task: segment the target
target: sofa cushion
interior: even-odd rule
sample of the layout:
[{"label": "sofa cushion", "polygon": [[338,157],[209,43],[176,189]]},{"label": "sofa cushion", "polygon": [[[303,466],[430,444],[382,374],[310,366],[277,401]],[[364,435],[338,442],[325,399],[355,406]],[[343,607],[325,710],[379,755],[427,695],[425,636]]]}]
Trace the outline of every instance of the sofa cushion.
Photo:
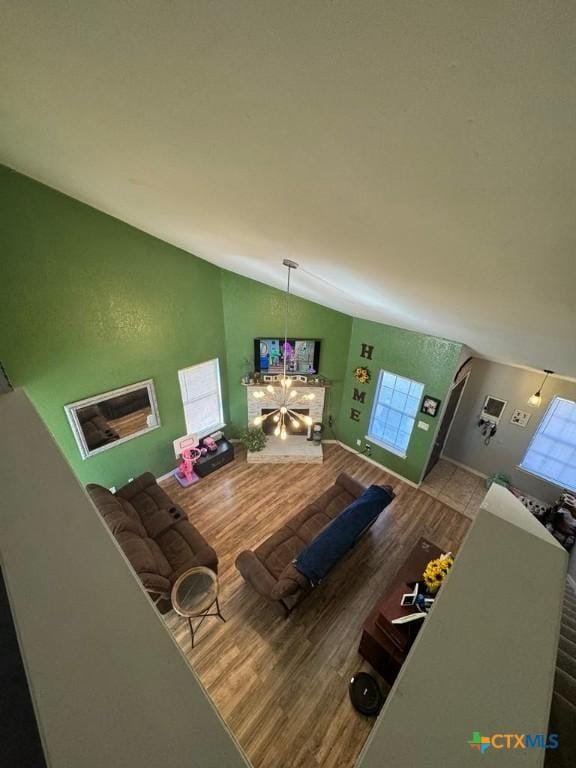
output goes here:
[{"label": "sofa cushion", "polygon": [[323,528],[331,522],[331,518],[314,505],[310,505],[298,514],[289,520],[285,527],[290,529],[306,543],[310,543],[318,534]]},{"label": "sofa cushion", "polygon": [[157,574],[168,579],[172,570],[170,565],[159,546],[153,539],[141,537],[130,531],[121,531],[114,535],[137,574],[148,573]]},{"label": "sofa cushion", "polygon": [[273,576],[278,579],[286,566],[296,557],[305,544],[303,540],[288,527],[284,527],[276,532],[255,550],[255,554],[262,563]]},{"label": "sofa cushion", "polygon": [[172,570],[170,577],[172,583],[186,570],[197,565],[208,567],[217,572],[218,559],[215,552],[189,521],[182,521],[177,523],[170,529],[162,533],[156,540],[168,562]]},{"label": "sofa cushion", "polygon": [[154,482],[141,488],[135,488],[133,493],[128,495],[123,488],[121,493],[117,494],[119,498],[128,503],[136,510],[149,537],[156,538],[166,530],[173,526],[175,518],[168,510],[178,510],[181,519],[187,519],[184,511],[172,502],[169,496]]},{"label": "sofa cushion", "polygon": [[107,489],[101,486],[95,484],[87,485],[87,490],[91,498],[97,507],[108,526],[114,535],[123,531],[127,531],[132,532],[136,535],[142,537],[146,536],[146,531],[142,525],[134,507],[127,501],[117,497]]},{"label": "sofa cushion", "polygon": [[335,484],[314,501],[314,506],[320,510],[331,519],[335,518],[354,501],[355,497],[339,484]]}]

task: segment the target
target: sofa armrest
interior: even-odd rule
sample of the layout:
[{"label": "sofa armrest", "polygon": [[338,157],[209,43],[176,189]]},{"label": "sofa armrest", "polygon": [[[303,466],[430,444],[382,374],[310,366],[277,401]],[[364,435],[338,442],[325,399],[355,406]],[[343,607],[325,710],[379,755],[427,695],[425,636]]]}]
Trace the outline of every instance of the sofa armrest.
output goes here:
[{"label": "sofa armrest", "polygon": [[340,485],[357,499],[366,489],[368,487],[356,479],[351,477],[347,473],[343,472],[338,475],[336,480],[336,484]]},{"label": "sofa armrest", "polygon": [[276,599],[281,600],[301,593],[310,591],[312,587],[308,579],[296,569],[292,562],[285,567],[278,580],[272,592],[272,596]]},{"label": "sofa armrest", "polygon": [[235,562],[236,567],[247,583],[251,585],[256,592],[269,599],[273,599],[273,591],[277,583],[277,581],[269,572],[257,557],[253,551],[249,550],[245,550],[238,555]]},{"label": "sofa armrest", "polygon": [[160,595],[169,598],[171,591],[171,582],[166,578],[157,574],[145,572],[142,572],[137,574],[144,587],[148,592]]},{"label": "sofa armrest", "polygon": [[140,493],[145,489],[153,485],[157,485],[156,479],[152,473],[146,472],[131,481],[117,490],[115,495],[120,496],[128,501]]}]

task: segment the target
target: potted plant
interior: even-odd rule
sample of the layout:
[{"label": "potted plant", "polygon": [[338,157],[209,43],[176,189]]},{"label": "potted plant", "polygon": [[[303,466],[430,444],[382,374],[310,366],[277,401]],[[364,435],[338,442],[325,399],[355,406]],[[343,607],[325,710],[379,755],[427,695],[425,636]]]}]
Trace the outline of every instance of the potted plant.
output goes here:
[{"label": "potted plant", "polygon": [[267,437],[261,427],[253,427],[247,426],[240,434],[240,441],[249,452],[260,452],[266,446]]}]

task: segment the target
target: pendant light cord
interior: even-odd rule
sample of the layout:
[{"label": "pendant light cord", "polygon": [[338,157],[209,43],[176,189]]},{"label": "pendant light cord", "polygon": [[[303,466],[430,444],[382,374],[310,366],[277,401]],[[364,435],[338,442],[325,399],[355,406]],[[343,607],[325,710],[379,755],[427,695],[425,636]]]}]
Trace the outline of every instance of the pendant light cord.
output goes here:
[{"label": "pendant light cord", "polygon": [[284,329],[285,333],[284,337],[285,345],[284,343],[283,366],[283,373],[284,383],[286,380],[287,352],[287,339],[288,327],[289,305],[291,271],[293,267],[287,264],[288,271],[287,288],[286,292],[285,311],[285,325]]},{"label": "pendant light cord", "polygon": [[537,394],[540,394],[543,388],[543,387],[547,380],[550,374],[554,373],[553,372],[549,370],[545,370],[545,376],[538,390]]}]

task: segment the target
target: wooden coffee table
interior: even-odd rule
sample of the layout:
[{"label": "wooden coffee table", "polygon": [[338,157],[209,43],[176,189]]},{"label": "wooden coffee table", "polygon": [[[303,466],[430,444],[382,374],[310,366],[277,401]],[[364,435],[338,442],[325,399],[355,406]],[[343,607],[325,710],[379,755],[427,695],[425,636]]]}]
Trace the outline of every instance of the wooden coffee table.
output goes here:
[{"label": "wooden coffee table", "polygon": [[[188,620],[191,637],[192,648],[194,648],[195,634],[207,617],[217,617],[226,622],[220,611],[218,597],[219,588],[217,575],[211,569],[201,566],[190,569],[181,575],[173,585],[171,595],[171,599],[174,610],[181,616]],[[196,618],[201,619],[195,629],[192,622]],[[212,612],[209,610],[215,606],[216,610]]]},{"label": "wooden coffee table", "polygon": [[379,599],[363,624],[363,630],[358,652],[392,685],[400,669],[423,622],[419,621],[399,625],[390,623],[394,619],[413,613],[418,609],[411,607],[401,607],[400,602],[403,594],[412,591],[407,583],[421,580],[423,572],[429,561],[440,556],[443,552],[436,545],[422,537],[412,551],[389,588]]}]

